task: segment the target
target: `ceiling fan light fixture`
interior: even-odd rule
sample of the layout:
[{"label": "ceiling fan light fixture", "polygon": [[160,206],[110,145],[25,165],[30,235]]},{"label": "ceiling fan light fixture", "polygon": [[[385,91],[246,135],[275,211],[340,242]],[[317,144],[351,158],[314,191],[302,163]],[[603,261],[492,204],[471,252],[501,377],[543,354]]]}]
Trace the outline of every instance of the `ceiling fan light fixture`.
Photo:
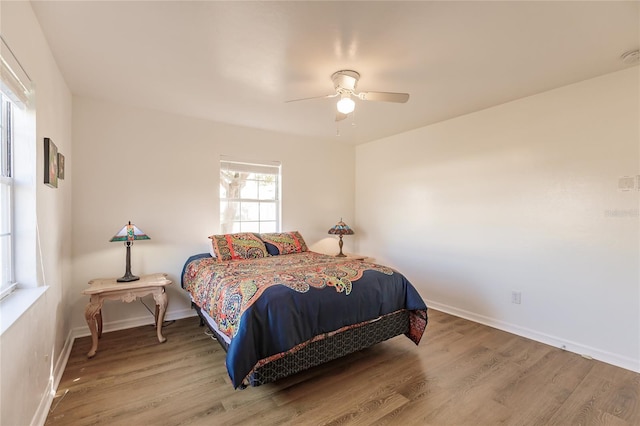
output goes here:
[{"label": "ceiling fan light fixture", "polygon": [[341,98],[337,103],[337,109],[340,113],[344,114],[348,114],[354,111],[355,107],[355,102],[351,98],[349,94],[343,94]]}]

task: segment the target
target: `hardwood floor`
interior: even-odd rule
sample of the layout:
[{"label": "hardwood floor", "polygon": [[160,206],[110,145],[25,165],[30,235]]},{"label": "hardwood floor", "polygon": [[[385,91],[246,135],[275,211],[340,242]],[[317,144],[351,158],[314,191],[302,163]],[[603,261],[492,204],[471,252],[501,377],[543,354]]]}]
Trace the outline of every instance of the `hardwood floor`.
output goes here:
[{"label": "hardwood floor", "polygon": [[152,326],[103,334],[96,357],[88,361],[86,354],[91,345],[89,337],[76,339],[46,425],[169,425],[286,424],[465,425],[640,425],[640,375],[632,372],[430,309],[426,334],[418,347],[402,335],[370,348],[275,383],[239,391],[232,389],[224,364],[225,353],[217,343],[205,335],[196,318],[182,319],[164,328],[167,343],[159,344]]}]

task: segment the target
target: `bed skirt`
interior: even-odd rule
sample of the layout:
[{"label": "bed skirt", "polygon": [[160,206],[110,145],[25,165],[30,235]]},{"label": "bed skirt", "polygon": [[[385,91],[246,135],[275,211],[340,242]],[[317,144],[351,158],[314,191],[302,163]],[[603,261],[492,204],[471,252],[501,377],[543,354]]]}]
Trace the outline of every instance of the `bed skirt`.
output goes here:
[{"label": "bed skirt", "polygon": [[[409,311],[402,309],[379,318],[375,321],[348,328],[344,330],[318,340],[314,340],[302,346],[297,350],[284,355],[257,367],[248,377],[248,385],[257,386],[269,383],[366,348],[399,335],[409,333]],[[229,347],[202,313],[197,304],[191,303],[201,319],[201,325],[206,324],[226,352]]]}]

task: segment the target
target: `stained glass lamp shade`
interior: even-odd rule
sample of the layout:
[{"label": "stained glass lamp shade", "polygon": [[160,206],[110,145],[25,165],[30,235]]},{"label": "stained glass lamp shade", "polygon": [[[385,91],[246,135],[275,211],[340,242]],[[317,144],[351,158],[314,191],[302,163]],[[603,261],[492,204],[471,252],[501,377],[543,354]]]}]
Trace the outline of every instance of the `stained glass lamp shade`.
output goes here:
[{"label": "stained glass lamp shade", "polygon": [[342,239],[343,235],[353,235],[354,231],[346,224],[341,219],[338,223],[329,230],[328,233],[334,235],[339,235],[339,244],[340,252],[335,257],[347,257],[342,251],[343,245],[343,241]]},{"label": "stained glass lamp shade", "polygon": [[143,232],[129,221],[109,242],[124,242],[126,247],[126,268],[125,275],[122,277],[117,279],[118,282],[127,282],[139,280],[139,277],[132,274],[131,272],[130,249],[131,246],[135,240],[148,240],[151,238]]}]

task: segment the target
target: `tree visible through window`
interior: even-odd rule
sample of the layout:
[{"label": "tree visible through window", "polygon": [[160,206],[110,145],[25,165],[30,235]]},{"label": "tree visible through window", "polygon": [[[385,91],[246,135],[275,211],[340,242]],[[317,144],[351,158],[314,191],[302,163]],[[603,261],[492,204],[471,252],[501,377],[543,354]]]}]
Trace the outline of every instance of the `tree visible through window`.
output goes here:
[{"label": "tree visible through window", "polygon": [[280,163],[261,164],[235,161],[220,160],[220,219],[221,233],[252,232],[276,232],[280,230]]}]

